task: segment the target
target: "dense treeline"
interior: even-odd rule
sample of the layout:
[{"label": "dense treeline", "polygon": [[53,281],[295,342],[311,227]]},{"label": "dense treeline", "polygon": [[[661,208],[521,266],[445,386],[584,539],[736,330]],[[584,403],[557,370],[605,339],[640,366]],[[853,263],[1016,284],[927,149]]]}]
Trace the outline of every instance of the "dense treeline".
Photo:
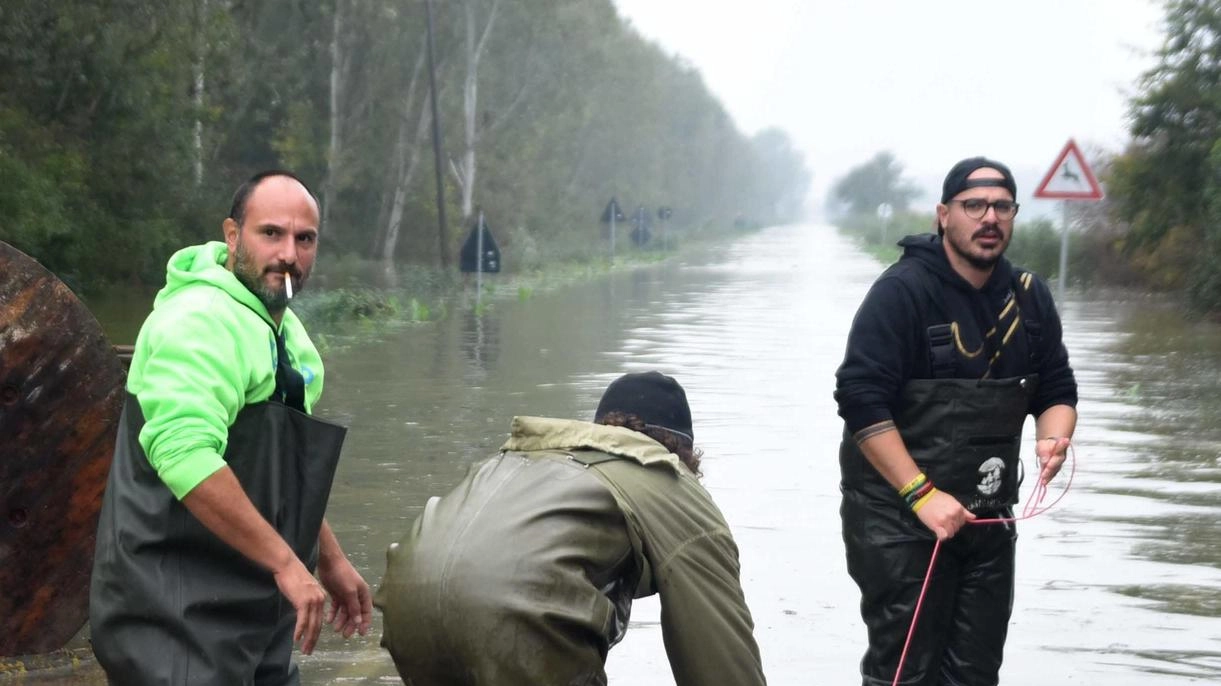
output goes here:
[{"label": "dense treeline", "polygon": [[611,0],[439,0],[433,3],[437,105],[442,126],[447,227],[438,231],[426,48],[426,4],[420,0],[163,0],[4,0],[0,16],[0,235],[82,287],[115,281],[157,283],[168,252],[185,243],[215,237],[235,183],[260,168],[287,167],[312,181],[323,202],[328,249],[363,257],[442,265],[457,247],[478,208],[485,209],[513,268],[600,252],[598,215],[613,195],[625,208],[673,206],[673,227],[690,231],[731,224],[738,217],[773,223],[798,214],[810,175],[785,134],[774,129],[747,138],[738,129],[695,70],[648,42],[618,16]]},{"label": "dense treeline", "polygon": [[[1141,78],[1138,94],[1131,103],[1131,142],[1121,154],[1097,153],[1091,163],[1104,185],[1108,197],[1097,203],[1070,203],[1070,220],[1075,232],[1067,271],[1074,280],[1142,287],[1183,293],[1196,309],[1221,316],[1221,171],[1221,4],[1214,0],[1170,0],[1165,3],[1165,41],[1157,56],[1157,65]],[[832,201],[841,209],[840,224],[874,246],[885,246],[907,230],[926,231],[932,226],[932,215],[903,212],[915,191],[902,177],[902,165],[885,151],[850,171],[832,189]],[[1010,258],[1049,277],[1057,274],[1060,234],[1046,219],[1022,221],[1010,250]],[[895,210],[894,217],[878,217],[877,208],[884,205]]]},{"label": "dense treeline", "polygon": [[1197,306],[1221,314],[1221,174],[1221,4],[1214,0],[1171,0],[1166,3],[1165,42],[1158,55],[1158,64],[1142,78],[1140,94],[1132,101],[1132,144],[1107,164],[1103,180],[1108,183],[1110,217],[1117,225],[1106,245],[1131,266],[1136,276],[1155,286],[1186,291]]}]

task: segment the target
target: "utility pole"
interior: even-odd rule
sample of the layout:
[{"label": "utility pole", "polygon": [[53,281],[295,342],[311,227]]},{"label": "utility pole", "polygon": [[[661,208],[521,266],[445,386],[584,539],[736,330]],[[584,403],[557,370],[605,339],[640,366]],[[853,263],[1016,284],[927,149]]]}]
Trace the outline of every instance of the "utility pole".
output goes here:
[{"label": "utility pole", "polygon": [[427,50],[432,121],[432,133],[434,152],[434,161],[438,219],[438,247],[442,269],[447,271],[449,267],[448,253],[446,247],[446,219],[443,178],[441,133],[438,109],[434,51],[432,0],[425,0],[427,33]]},{"label": "utility pole", "polygon": [[1062,214],[1062,224],[1061,245],[1059,259],[1058,289],[1057,300],[1062,304],[1065,300],[1067,281],[1067,260],[1069,248],[1069,235],[1070,221],[1069,202],[1065,200],[1061,202]]},{"label": "utility pole", "polygon": [[477,303],[477,307],[481,306],[483,265],[484,259],[484,245],[483,241],[484,225],[484,214],[481,208],[479,211],[478,218],[476,246],[477,246],[476,252],[477,256],[476,265]]}]

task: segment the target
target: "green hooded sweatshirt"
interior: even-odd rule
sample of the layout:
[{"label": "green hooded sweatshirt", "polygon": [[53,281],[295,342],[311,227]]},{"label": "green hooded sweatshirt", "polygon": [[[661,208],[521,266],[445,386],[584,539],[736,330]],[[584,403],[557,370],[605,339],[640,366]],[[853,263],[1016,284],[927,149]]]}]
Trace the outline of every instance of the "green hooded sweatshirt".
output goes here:
[{"label": "green hooded sweatshirt", "polygon": [[[275,325],[264,304],[225,267],[228,254],[225,243],[212,242],[179,250],[168,262],[166,286],[157,294],[152,311],[138,334],[126,388],[137,397],[146,421],[138,439],[155,471],[179,500],[223,466],[229,428],[245,405],[267,401],[275,389],[276,352]],[[305,408],[309,412],[323,389],[323,366],[319,355],[298,318],[286,308],[280,328],[291,363],[305,381]]]}]

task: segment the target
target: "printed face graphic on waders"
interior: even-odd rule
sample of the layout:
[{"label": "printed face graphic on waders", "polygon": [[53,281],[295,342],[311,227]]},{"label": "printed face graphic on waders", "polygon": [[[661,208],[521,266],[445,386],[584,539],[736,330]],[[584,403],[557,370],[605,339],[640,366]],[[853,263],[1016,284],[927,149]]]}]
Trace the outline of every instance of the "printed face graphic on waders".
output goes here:
[{"label": "printed face graphic on waders", "polygon": [[980,478],[977,487],[979,493],[985,496],[991,496],[997,493],[1002,483],[1005,466],[1003,460],[998,457],[990,457],[979,466],[978,471]]}]

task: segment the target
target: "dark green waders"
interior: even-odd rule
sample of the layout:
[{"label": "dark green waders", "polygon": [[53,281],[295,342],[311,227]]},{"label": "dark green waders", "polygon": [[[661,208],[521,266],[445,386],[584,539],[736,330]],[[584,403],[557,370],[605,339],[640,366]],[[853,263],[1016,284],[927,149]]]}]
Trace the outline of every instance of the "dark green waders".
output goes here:
[{"label": "dark green waders", "polygon": [[[981,517],[1011,517],[1011,506],[1018,501],[1020,435],[1038,376],[998,380],[935,379],[910,381],[904,389],[895,418],[905,444],[919,467],[939,490],[949,493]],[[1016,531],[1012,524],[968,525],[942,546],[900,682],[906,686],[984,686],[997,683],[1012,605]],[[888,686],[892,683],[936,539],[863,456],[852,437],[845,435],[840,452],[843,497],[841,512],[849,572],[862,591],[861,613],[868,630],[869,645],[861,664],[864,686]]]},{"label": "dark green waders", "polygon": [[[128,394],[100,519],[90,598],[91,633],[94,650],[111,683],[124,686],[162,685],[271,686],[299,683],[297,669],[291,658],[296,612],[279,591],[270,572],[260,568],[212,534],[171,493],[149,464],[137,439],[144,422],[138,400]],[[317,563],[318,537],[346,429],[314,418],[280,403],[271,401],[244,407],[230,429],[225,459],[258,511],[280,533],[311,572]]]}]

